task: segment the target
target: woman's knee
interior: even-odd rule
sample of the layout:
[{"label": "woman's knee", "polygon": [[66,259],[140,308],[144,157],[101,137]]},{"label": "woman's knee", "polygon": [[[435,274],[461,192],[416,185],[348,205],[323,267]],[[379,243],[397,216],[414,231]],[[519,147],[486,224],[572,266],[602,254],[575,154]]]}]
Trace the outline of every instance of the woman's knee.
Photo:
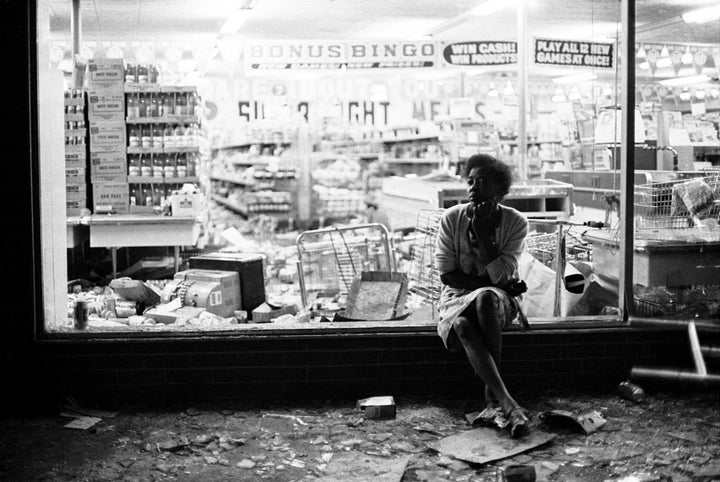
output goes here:
[{"label": "woman's knee", "polygon": [[460,340],[467,339],[472,336],[472,332],[474,328],[471,321],[467,317],[461,316],[454,320],[452,325],[454,330]]},{"label": "woman's knee", "polygon": [[496,313],[499,302],[498,295],[492,291],[482,291],[476,298],[476,308],[478,313],[487,313],[491,311]]}]

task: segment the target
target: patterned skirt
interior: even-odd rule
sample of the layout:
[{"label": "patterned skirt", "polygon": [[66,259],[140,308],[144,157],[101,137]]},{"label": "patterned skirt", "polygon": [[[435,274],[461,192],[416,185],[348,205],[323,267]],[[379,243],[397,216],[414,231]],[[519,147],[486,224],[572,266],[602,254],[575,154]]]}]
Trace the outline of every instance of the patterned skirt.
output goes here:
[{"label": "patterned skirt", "polygon": [[492,287],[484,287],[471,291],[445,286],[441,293],[439,303],[439,322],[437,330],[446,348],[453,353],[458,353],[464,351],[453,329],[453,323],[476,299],[481,293],[489,291],[495,293],[496,311],[500,318],[502,327],[506,328],[512,324],[514,320],[520,318],[520,323],[525,327],[527,322],[519,306],[517,299],[508,296],[506,292],[498,288]]}]

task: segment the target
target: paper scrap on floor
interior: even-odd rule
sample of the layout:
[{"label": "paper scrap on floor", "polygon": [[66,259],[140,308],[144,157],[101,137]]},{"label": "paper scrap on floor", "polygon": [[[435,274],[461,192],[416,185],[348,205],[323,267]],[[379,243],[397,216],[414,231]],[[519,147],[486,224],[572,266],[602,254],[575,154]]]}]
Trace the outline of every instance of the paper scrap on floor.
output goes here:
[{"label": "paper scrap on floor", "polygon": [[66,428],[81,430],[86,430],[103,420],[101,418],[97,417],[82,416],[75,419],[64,426]]},{"label": "paper scrap on floor", "polygon": [[545,444],[553,439],[556,435],[532,429],[528,434],[518,439],[513,439],[506,433],[499,432],[492,428],[481,427],[463,432],[459,434],[443,438],[428,445],[432,448],[442,454],[473,463],[482,464],[510,457],[528,451]]},{"label": "paper scrap on floor", "polygon": [[410,460],[410,456],[403,456],[391,459],[369,455],[354,451],[334,455],[325,471],[325,476],[316,480],[323,482],[334,482],[338,481],[349,482],[400,482]]}]

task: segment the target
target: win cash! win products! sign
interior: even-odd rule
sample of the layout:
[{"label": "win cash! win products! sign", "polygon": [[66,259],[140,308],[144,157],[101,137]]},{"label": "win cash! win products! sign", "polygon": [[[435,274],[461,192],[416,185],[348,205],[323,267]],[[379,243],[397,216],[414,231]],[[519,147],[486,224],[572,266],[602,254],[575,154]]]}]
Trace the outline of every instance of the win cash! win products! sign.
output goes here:
[{"label": "win cash! win products! sign", "polygon": [[471,41],[473,42],[464,42],[452,43],[444,47],[443,52],[443,57],[446,62],[452,65],[467,66],[500,65],[514,64],[517,63],[517,42]]}]

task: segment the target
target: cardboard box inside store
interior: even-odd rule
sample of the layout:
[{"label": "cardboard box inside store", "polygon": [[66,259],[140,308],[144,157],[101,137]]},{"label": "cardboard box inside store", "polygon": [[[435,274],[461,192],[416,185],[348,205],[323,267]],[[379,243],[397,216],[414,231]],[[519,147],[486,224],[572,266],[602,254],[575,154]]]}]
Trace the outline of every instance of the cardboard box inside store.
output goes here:
[{"label": "cardboard box inside store", "polygon": [[87,157],[86,146],[84,145],[65,145],[65,168],[77,168],[86,166]]},{"label": "cardboard box inside store", "polygon": [[98,89],[111,90],[119,88],[122,92],[124,79],[124,64],[122,59],[88,59],[86,79],[89,88]]},{"label": "cardboard box inside store", "polygon": [[93,184],[92,188],[93,194],[93,212],[105,212],[109,209],[112,213],[127,213],[129,209],[129,188],[127,183],[106,183],[102,184]]},{"label": "cardboard box inside store", "polygon": [[91,123],[89,130],[90,134],[90,148],[91,152],[125,152],[126,146],[126,127],[124,122],[120,121],[95,121]]},{"label": "cardboard box inside store", "polygon": [[86,185],[86,167],[77,167],[75,168],[65,168],[65,177],[66,185]]},{"label": "cardboard box inside store", "polygon": [[124,93],[121,91],[112,91],[92,89],[88,93],[88,117],[91,122],[95,120],[104,121],[124,121],[125,117]]},{"label": "cardboard box inside store", "polygon": [[91,181],[93,184],[106,183],[123,183],[127,182],[127,171],[126,156],[124,152],[93,152],[90,157]]}]

